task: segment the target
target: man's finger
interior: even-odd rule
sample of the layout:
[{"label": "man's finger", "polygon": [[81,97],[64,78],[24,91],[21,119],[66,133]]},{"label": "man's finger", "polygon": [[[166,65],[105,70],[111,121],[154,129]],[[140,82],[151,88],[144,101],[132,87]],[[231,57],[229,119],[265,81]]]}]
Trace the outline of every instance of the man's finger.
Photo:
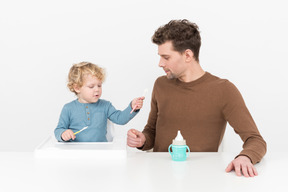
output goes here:
[{"label": "man's finger", "polygon": [[137,147],[137,143],[132,141],[128,141],[127,144],[128,146],[133,147]]},{"label": "man's finger", "polygon": [[235,171],[237,176],[241,176],[242,174],[241,173],[241,169],[240,165],[235,165]]},{"label": "man's finger", "polygon": [[259,176],[258,175],[257,169],[253,166],[252,165],[252,169],[253,171],[255,176]]},{"label": "man's finger", "polygon": [[248,171],[248,167],[246,166],[241,166],[241,170],[243,174],[245,177],[249,177]]},{"label": "man's finger", "polygon": [[127,145],[131,147],[138,147],[139,145],[139,139],[127,139]]},{"label": "man's finger", "polygon": [[253,171],[252,167],[248,167],[248,173],[250,177],[254,177],[255,175],[254,171]]},{"label": "man's finger", "polygon": [[133,138],[137,138],[137,135],[136,130],[132,129],[133,130],[129,130],[127,134],[128,136],[129,138],[129,136]]},{"label": "man's finger", "polygon": [[232,171],[233,167],[232,161],[230,164],[229,162],[229,164],[225,170],[227,172],[228,172]]}]

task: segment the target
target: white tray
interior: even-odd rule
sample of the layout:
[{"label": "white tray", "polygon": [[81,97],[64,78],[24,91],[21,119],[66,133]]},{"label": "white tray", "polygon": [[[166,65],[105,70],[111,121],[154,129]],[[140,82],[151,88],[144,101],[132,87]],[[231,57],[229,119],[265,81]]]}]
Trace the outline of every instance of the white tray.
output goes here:
[{"label": "white tray", "polygon": [[85,158],[108,159],[121,159],[126,158],[127,153],[126,150],[126,145],[125,138],[116,138],[111,142],[59,142],[55,139],[54,135],[50,135],[34,150],[34,157],[37,158]]}]

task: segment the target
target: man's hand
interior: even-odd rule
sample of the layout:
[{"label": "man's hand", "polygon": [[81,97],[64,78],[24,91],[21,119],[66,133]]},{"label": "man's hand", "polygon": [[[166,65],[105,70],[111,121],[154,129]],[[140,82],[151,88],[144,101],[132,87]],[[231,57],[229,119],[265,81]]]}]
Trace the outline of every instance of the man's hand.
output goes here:
[{"label": "man's hand", "polygon": [[142,147],[144,144],[146,140],[145,135],[141,132],[137,130],[133,129],[130,129],[127,133],[127,145],[130,147]]},{"label": "man's hand", "polygon": [[237,176],[241,176],[242,174],[246,177],[253,177],[258,175],[257,171],[253,164],[251,162],[249,158],[245,156],[239,156],[231,162],[227,167],[225,171],[228,172],[235,170]]}]

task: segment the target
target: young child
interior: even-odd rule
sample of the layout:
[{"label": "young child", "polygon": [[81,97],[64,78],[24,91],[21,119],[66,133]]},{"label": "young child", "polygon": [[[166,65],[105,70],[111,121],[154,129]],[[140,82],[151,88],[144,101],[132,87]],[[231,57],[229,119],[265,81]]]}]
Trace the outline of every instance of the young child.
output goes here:
[{"label": "young child", "polygon": [[[62,110],[57,127],[54,131],[55,136],[58,141],[92,142],[107,142],[106,136],[107,120],[108,119],[117,124],[121,124],[122,125],[128,123],[138,112],[140,108],[142,108],[144,97],[136,98],[128,105],[126,109],[122,111],[118,110],[108,101],[100,99],[102,92],[102,83],[105,78],[104,70],[96,65],[88,62],[80,62],[82,63],[72,65],[68,77],[68,88],[77,95],[77,99],[69,103],[65,104]],[[89,127],[78,134],[73,135],[78,131],[87,126]]]}]

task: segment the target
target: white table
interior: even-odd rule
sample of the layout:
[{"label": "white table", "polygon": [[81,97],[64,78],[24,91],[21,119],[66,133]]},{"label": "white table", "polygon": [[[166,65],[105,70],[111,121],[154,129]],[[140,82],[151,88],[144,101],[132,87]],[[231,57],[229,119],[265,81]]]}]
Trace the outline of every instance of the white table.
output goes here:
[{"label": "white table", "polygon": [[144,191],[148,192],[155,191],[195,191],[199,192],[204,191],[230,191],[288,191],[288,180],[286,175],[288,171],[288,153],[283,153],[267,154],[261,162],[256,165],[259,175],[253,178],[237,177],[234,172],[226,173],[225,169],[229,162],[234,158],[235,154],[223,153],[191,153],[186,162],[176,162],[172,161],[169,153],[128,152],[126,159],[97,160],[97,158],[56,159],[34,158],[33,153],[7,152],[0,152],[0,191],[6,192],[13,191],[35,191],[39,192],[46,191],[76,191],[80,192],[97,191],[101,192],[108,191],[136,191],[134,192]]}]

